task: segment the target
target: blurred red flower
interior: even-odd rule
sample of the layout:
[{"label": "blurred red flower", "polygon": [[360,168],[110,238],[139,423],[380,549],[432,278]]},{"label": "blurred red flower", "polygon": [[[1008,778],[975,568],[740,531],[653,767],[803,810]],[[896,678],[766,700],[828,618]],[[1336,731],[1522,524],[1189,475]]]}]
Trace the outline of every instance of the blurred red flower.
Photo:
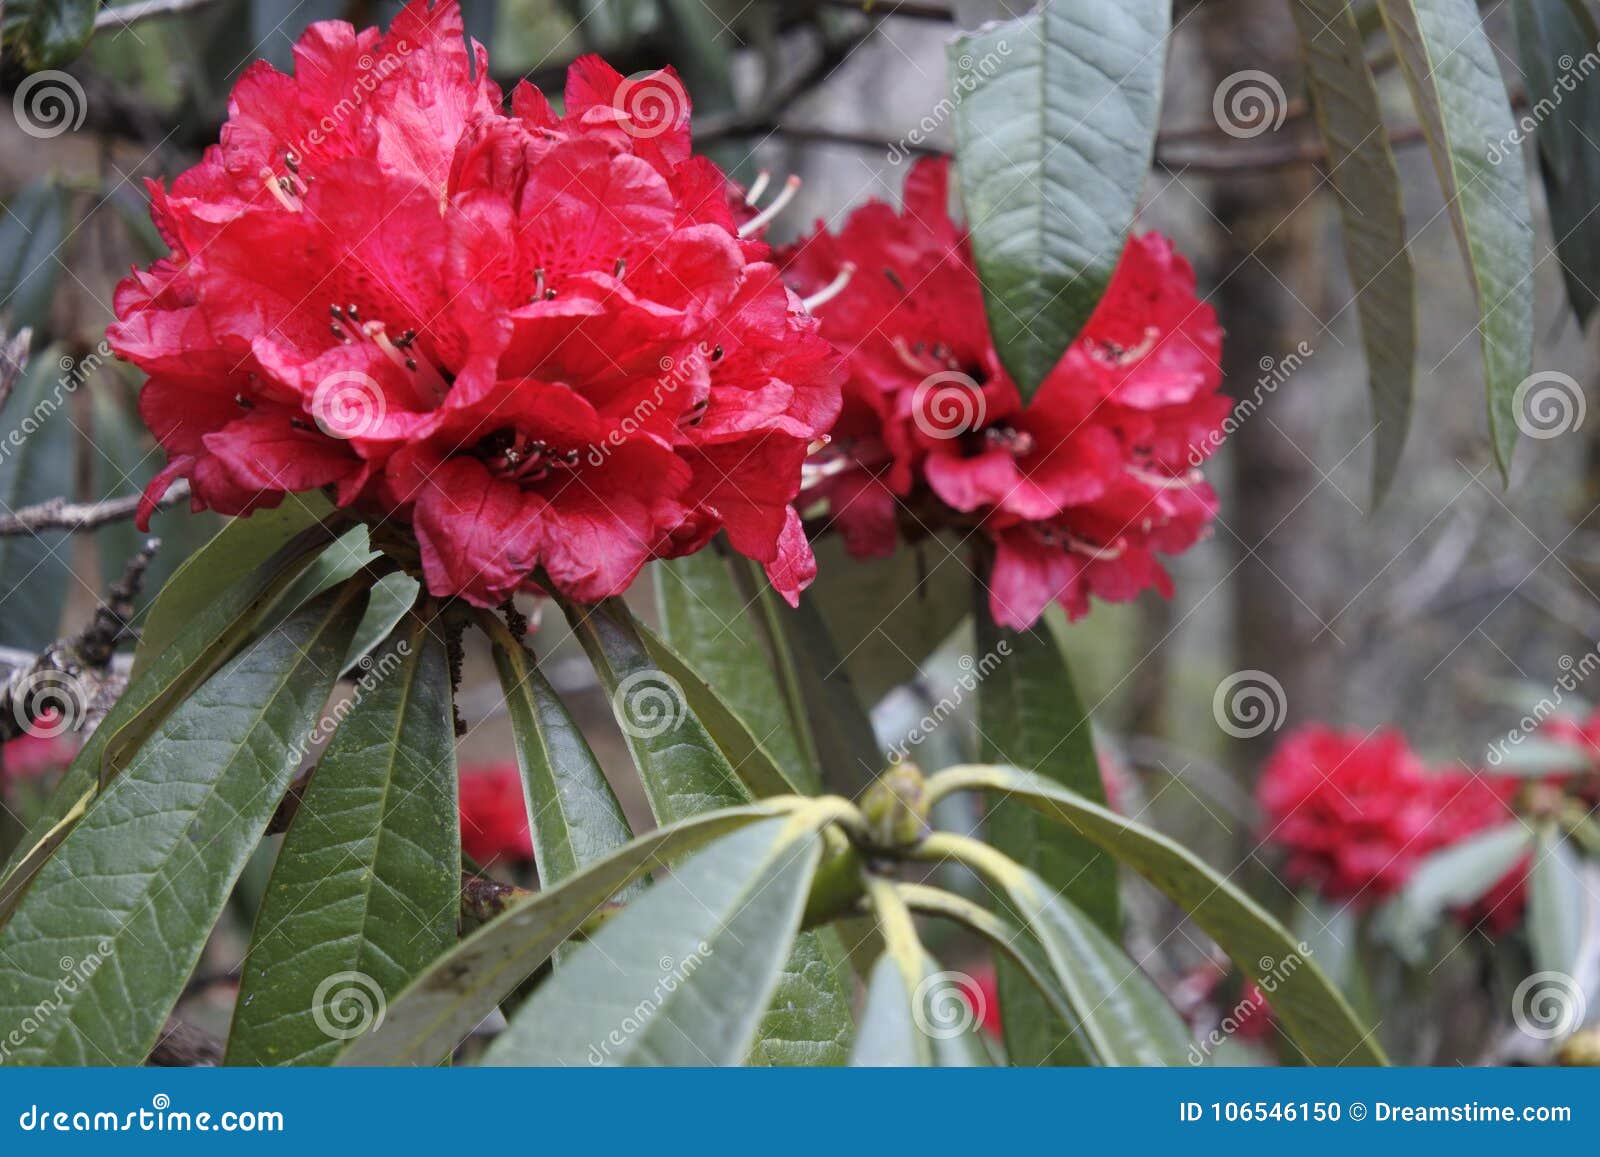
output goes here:
[{"label": "blurred red flower", "polygon": [[459,779],[459,798],[462,846],[469,856],[485,866],[504,860],[525,862],[533,860],[533,848],[521,772],[514,763],[463,766]]},{"label": "blurred red flower", "polygon": [[[1091,596],[1124,602],[1151,586],[1170,596],[1171,581],[1155,555],[1182,552],[1199,540],[1216,511],[1216,497],[1195,468],[1217,445],[1230,402],[1219,394],[1221,332],[1211,308],[1196,298],[1193,271],[1167,240],[1153,233],[1132,237],[1097,311],[1031,400],[1024,403],[999,358],[988,329],[967,232],[948,215],[949,164],[933,159],[919,163],[907,177],[902,212],[875,201],[854,211],[836,236],[820,228],[788,253],[784,271],[803,292],[822,296],[814,311],[848,363],[844,408],[829,447],[813,460],[806,498],[822,501],[855,556],[888,554],[908,527],[913,535],[949,526],[980,526],[996,550],[989,605],[997,622],[1025,628],[1056,600],[1075,618],[1087,613]],[[850,279],[830,297],[828,289],[853,269]]]},{"label": "blurred red flower", "polygon": [[690,152],[688,98],[671,70],[626,79],[593,56],[571,66],[562,116],[529,84],[518,85],[507,116],[481,45],[466,43],[458,5],[412,0],[385,34],[335,21],[312,24],[296,45],[293,77],[257,61],[237,82],[220,142],[167,190],[151,183],[152,217],[173,253],[118,286],[110,344],[148,374],[140,410],[170,459],[147,493],[143,519],[176,477],[190,479],[194,506],[234,515],[280,503],[287,492],[330,487],[339,504],[413,527],[430,591],[494,606],[542,570],[556,590],[585,601],[623,592],[647,560],[698,550],[720,529],[793,600],[815,571],[794,507],[804,456],[839,410],[836,358],[767,259],[765,243],[740,237],[722,172]]},{"label": "blurred red flower", "polygon": [[[8,775],[19,778],[33,779],[66,768],[72,761],[79,747],[75,738],[65,735],[42,735],[24,734],[5,742],[0,753],[0,764]],[[47,717],[41,721],[47,728],[53,724],[54,717]]]}]

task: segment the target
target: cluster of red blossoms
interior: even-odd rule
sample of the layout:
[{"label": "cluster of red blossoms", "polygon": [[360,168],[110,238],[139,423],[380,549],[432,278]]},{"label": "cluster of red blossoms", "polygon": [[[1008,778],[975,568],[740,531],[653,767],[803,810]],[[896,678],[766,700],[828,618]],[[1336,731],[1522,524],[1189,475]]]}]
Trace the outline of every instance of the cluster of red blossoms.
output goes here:
[{"label": "cluster of red blossoms", "polygon": [[[1266,839],[1287,852],[1286,871],[1292,884],[1313,886],[1328,898],[1369,906],[1398,891],[1426,857],[1513,817],[1510,805],[1519,783],[1510,777],[1477,774],[1460,768],[1429,769],[1396,730],[1385,730],[1366,735],[1313,724],[1290,735],[1277,747],[1265,768],[1256,793],[1264,816]],[[1525,903],[1526,862],[1513,868],[1467,914],[1495,934],[1518,923]]]},{"label": "cluster of red blossoms", "polygon": [[521,773],[513,762],[462,766],[459,781],[459,805],[462,845],[467,854],[486,867],[507,862],[518,863],[532,862],[534,853]]},{"label": "cluster of red blossoms", "polygon": [[854,271],[848,283],[815,309],[823,331],[848,360],[844,406],[829,447],[810,465],[806,499],[825,502],[852,555],[887,555],[899,540],[950,527],[979,527],[995,548],[990,605],[996,621],[1019,628],[1031,625],[1053,600],[1075,618],[1087,613],[1090,596],[1121,602],[1152,586],[1171,596],[1171,582],[1155,554],[1181,552],[1199,540],[1216,511],[1216,497],[1195,468],[1217,445],[1230,402],[1219,394],[1221,332],[1212,309],[1196,298],[1193,271],[1164,238],[1151,233],[1131,238],[1095,315],[1033,396],[1025,403],[1000,361],[989,332],[967,232],[948,213],[950,167],[932,159],[916,166],[906,180],[902,211],[874,201],[855,211],[836,235],[820,229],[785,255],[785,274],[800,291],[826,297],[843,272]]},{"label": "cluster of red blossoms", "polygon": [[149,374],[140,409],[170,459],[147,493],[143,519],[177,477],[190,479],[194,506],[234,515],[281,502],[286,493],[328,487],[339,504],[413,527],[430,590],[494,606],[533,577],[584,602],[622,592],[648,559],[690,553],[724,530],[736,549],[764,564],[776,587],[793,601],[816,569],[794,505],[808,447],[832,425],[840,406],[838,359],[768,260],[768,247],[733,217],[725,175],[690,151],[688,99],[671,71],[626,79],[593,57],[571,67],[561,117],[534,87],[518,85],[507,115],[481,45],[468,46],[456,3],[412,0],[385,34],[333,21],[312,25],[297,43],[292,77],[257,61],[236,85],[219,143],[167,190],[152,183],[153,218],[173,253],[118,286],[110,345]]}]

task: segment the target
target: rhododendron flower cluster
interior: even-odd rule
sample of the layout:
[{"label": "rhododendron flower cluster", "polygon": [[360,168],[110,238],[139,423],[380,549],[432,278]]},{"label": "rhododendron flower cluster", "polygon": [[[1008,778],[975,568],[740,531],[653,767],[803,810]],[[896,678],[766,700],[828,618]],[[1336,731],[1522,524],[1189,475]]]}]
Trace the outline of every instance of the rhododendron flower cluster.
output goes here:
[{"label": "rhododendron flower cluster", "polygon": [[295,45],[292,77],[258,61],[237,82],[219,143],[166,190],[152,183],[153,219],[173,253],[118,286],[110,344],[149,375],[140,410],[170,459],[147,493],[143,519],[176,477],[191,480],[194,506],[236,515],[281,502],[287,492],[327,488],[340,504],[413,529],[430,590],[494,606],[533,577],[585,602],[622,592],[647,560],[695,551],[721,530],[793,601],[815,568],[793,505],[807,448],[831,425],[839,409],[838,360],[779,277],[763,241],[740,235],[723,173],[690,151],[688,100],[672,71],[625,79],[595,57],[573,64],[560,117],[537,89],[519,84],[506,112],[481,45],[466,43],[457,5],[413,0],[385,34],[332,21],[312,25]]},{"label": "rhododendron flower cluster", "polygon": [[812,461],[806,499],[823,503],[853,555],[887,555],[899,540],[946,528],[978,526],[995,548],[989,605],[998,623],[1028,626],[1055,600],[1074,618],[1086,614],[1091,596],[1121,602],[1153,587],[1170,596],[1171,581],[1155,555],[1183,551],[1199,540],[1216,511],[1216,497],[1195,468],[1217,446],[1230,403],[1219,394],[1221,332],[1212,309],[1196,299],[1193,271],[1164,238],[1151,233],[1131,238],[1103,299],[1075,342],[1026,403],[1004,368],[989,332],[967,232],[948,215],[948,163],[929,159],[907,176],[902,212],[875,201],[855,211],[836,235],[820,230],[787,253],[786,274],[799,290],[828,299],[815,306],[826,334],[848,358],[844,408],[828,448]]},{"label": "rhododendron flower cluster", "polygon": [[[1430,770],[1396,730],[1382,730],[1368,735],[1313,725],[1297,730],[1279,744],[1265,767],[1256,795],[1264,816],[1266,839],[1287,852],[1286,872],[1292,884],[1313,886],[1328,898],[1370,906],[1400,889],[1425,857],[1514,817],[1509,805],[1518,785],[1515,780],[1454,769]],[[1504,931],[1521,919],[1527,864],[1516,865],[1465,915],[1474,923],[1481,919],[1490,931]]]},{"label": "rhododendron flower cluster", "polygon": [[508,763],[463,766],[459,782],[459,802],[462,848],[480,864],[489,865],[502,861],[526,862],[533,860],[533,848],[522,778],[517,765]]}]

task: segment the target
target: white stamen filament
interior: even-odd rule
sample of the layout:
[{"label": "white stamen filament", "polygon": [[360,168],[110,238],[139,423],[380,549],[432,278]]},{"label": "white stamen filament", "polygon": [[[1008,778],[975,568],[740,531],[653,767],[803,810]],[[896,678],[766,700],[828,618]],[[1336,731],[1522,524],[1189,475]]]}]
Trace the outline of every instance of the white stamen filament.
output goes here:
[{"label": "white stamen filament", "polygon": [[1203,476],[1199,470],[1190,470],[1178,476],[1165,476],[1131,464],[1124,467],[1126,473],[1140,482],[1158,489],[1175,490],[1187,490],[1203,481]]},{"label": "white stamen filament", "polygon": [[912,351],[903,336],[897,336],[892,339],[892,344],[901,361],[913,372],[925,376],[932,372],[937,372],[941,367],[935,362],[920,361],[919,356]]},{"label": "white stamen filament", "polygon": [[771,223],[793,200],[801,185],[801,178],[792,174],[785,182],[784,187],[764,210],[739,228],[738,235],[741,239],[747,238],[757,233]]},{"label": "white stamen filament", "polygon": [[384,324],[380,321],[373,320],[362,324],[361,332],[372,338],[389,360],[407,374],[415,374],[422,385],[432,392],[434,403],[442,401],[447,392],[447,384],[428,360],[403,351],[394,345],[387,335]]},{"label": "white stamen filament", "polygon": [[259,175],[266,187],[284,208],[292,212],[300,211],[300,205],[282,186],[279,182],[279,178],[269,169],[263,167]]},{"label": "white stamen filament", "polygon": [[847,287],[856,271],[856,265],[847,261],[833,280],[821,289],[802,300],[803,309],[808,313],[834,299]]},{"label": "white stamen filament", "polygon": [[764,169],[759,172],[757,177],[746,194],[745,203],[753,208],[757,205],[764,194],[770,182],[771,174],[769,170]]},{"label": "white stamen filament", "polygon": [[1110,561],[1121,557],[1125,553],[1126,545],[1121,540],[1109,547],[1098,547],[1067,534],[1064,541],[1067,549],[1097,561]]}]

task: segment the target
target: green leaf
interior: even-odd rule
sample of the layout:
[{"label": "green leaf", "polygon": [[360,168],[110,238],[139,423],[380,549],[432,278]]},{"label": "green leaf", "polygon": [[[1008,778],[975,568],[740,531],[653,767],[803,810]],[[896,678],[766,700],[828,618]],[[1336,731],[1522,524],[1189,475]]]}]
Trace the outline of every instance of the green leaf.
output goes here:
[{"label": "green leaf", "polygon": [[620,806],[582,733],[526,648],[496,616],[486,616],[495,662],[512,726],[513,740],[524,782],[535,858],[542,886],[549,889],[628,842],[632,835]]},{"label": "green leaf", "polygon": [[1171,6],[1167,0],[1127,0],[1111,6],[1097,0],[1049,0],[1027,16],[956,36],[949,50],[956,103],[956,157],[990,328],[1003,361],[1025,398],[1030,398],[1096,308],[1120,258],[1154,149]]},{"label": "green leaf", "polygon": [[389,635],[416,603],[421,592],[421,587],[417,580],[397,570],[381,578],[371,588],[367,609],[357,630],[344,664],[342,674],[348,675],[361,664],[362,659],[375,649]]},{"label": "green leaf", "polygon": [[[17,1024],[47,1001],[54,1010],[35,1032],[3,1058],[7,1064],[140,1064],[153,1046],[240,874],[304,754],[300,748],[316,724],[358,616],[365,591],[350,585],[319,600],[230,662],[171,715],[124,772],[111,782],[43,868],[0,934],[0,1022]],[[74,960],[79,982],[68,992],[62,982],[63,960]]]},{"label": "green leaf", "polygon": [[[0,308],[8,317],[12,333],[26,327],[34,328],[36,336],[49,330],[55,293],[63,266],[58,256],[65,238],[65,191],[47,177],[27,184],[10,199],[0,217]],[[32,99],[41,103],[40,113],[50,114],[67,107],[65,103],[49,104],[58,95],[67,98],[66,90],[41,77]],[[66,376],[58,362],[60,349],[41,353],[29,366],[52,380]],[[13,397],[5,415],[8,421],[24,411],[19,398]],[[14,109],[23,109],[19,124],[31,103],[26,99],[14,102]],[[11,4],[5,8],[9,17]]]},{"label": "green leaf", "polygon": [[1293,0],[1291,6],[1307,65],[1307,81],[1320,134],[1329,154],[1326,170],[1335,190],[1345,235],[1345,253],[1362,330],[1374,424],[1373,504],[1381,502],[1393,481],[1410,424],[1414,392],[1413,366],[1417,336],[1416,295],[1413,266],[1407,246],[1401,184],[1382,114],[1378,88],[1363,51],[1363,38],[1353,6],[1346,0]]},{"label": "green leaf", "polygon": [[347,714],[318,761],[275,862],[246,959],[228,1042],[228,1065],[310,1065],[331,1063],[346,1041],[362,1032],[404,986],[455,942],[460,889],[455,746],[449,665],[441,628],[413,615],[382,649],[352,694]]},{"label": "green leaf", "polygon": [[248,576],[198,608],[176,639],[153,659],[146,670],[131,678],[127,687],[80,750],[51,797],[47,807],[7,865],[0,889],[0,924],[4,920],[29,880],[80,818],[98,786],[121,768],[162,720],[208,678],[245,643],[259,617],[306,566],[324,540],[319,531],[308,531],[290,542]]},{"label": "green leaf", "polygon": [[529,897],[472,934],[436,962],[390,1003],[383,1024],[351,1043],[336,1063],[347,1066],[396,1065],[432,1066],[444,1058],[511,993],[614,896],[644,874],[708,844],[722,835],[786,813],[782,806],[759,804],[709,813],[650,831],[560,884]]},{"label": "green leaf", "polygon": [[[765,610],[761,596],[747,596],[738,583],[730,563],[718,550],[710,549],[657,565],[654,578],[665,654],[657,653],[658,660],[675,659],[698,674],[684,684],[691,696],[691,705],[738,768],[744,758],[774,766],[786,791],[812,795],[820,791],[820,775],[806,734],[797,727],[760,619]],[[770,785],[773,778],[762,769],[757,774]],[[738,755],[727,747],[730,741],[742,747]],[[647,633],[645,642],[653,646],[656,641]],[[759,752],[749,750],[748,742],[755,742]],[[684,676],[668,668],[681,682]],[[758,795],[773,793],[756,789]]]},{"label": "green leaf", "polygon": [[829,534],[815,543],[819,574],[805,596],[819,608],[833,638],[851,641],[844,663],[863,702],[875,706],[891,690],[922,675],[922,663],[961,625],[971,608],[971,576],[962,558],[960,540],[944,534],[913,545],[903,545],[887,559],[854,559],[847,556],[840,536]]},{"label": "green leaf", "polygon": [[755,1043],[745,1062],[752,1066],[798,1067],[838,1066],[847,1063],[855,1028],[849,995],[854,987],[846,952],[837,931],[830,926],[797,936],[781,973],[776,995],[762,1022]]},{"label": "green leaf", "polygon": [[30,70],[55,68],[72,60],[82,53],[92,36],[99,0],[10,0],[4,6],[3,34],[6,47],[15,49]]},{"label": "green leaf", "polygon": [[1552,832],[1540,832],[1530,873],[1528,907],[1528,932],[1534,969],[1575,976],[1581,966],[1581,948],[1584,938],[1588,909],[1581,865],[1570,844]]},{"label": "green leaf", "polygon": [[[671,823],[705,811],[746,803],[752,796],[701,721],[688,707],[686,689],[655,666],[629,610],[619,599],[584,608],[562,604],[567,617],[596,670],[637,766],[653,813],[659,823]],[[789,968],[790,977],[778,991],[778,1007],[816,999],[816,969],[806,970],[815,949],[801,943]],[[850,994],[834,976],[832,1000],[847,1018]],[[818,1044],[826,1044],[834,1035],[826,1022],[818,1022]],[[817,935],[805,933],[802,941]]]},{"label": "green leaf", "polygon": [[914,1021],[912,987],[894,960],[885,952],[873,966],[868,981],[866,998],[850,1060],[852,1067],[925,1067],[933,1064],[933,1051],[931,1042]]},{"label": "green leaf", "polygon": [[[52,345],[31,359],[7,404],[0,433],[0,512],[10,513],[28,505],[74,495],[77,432],[70,413],[71,397],[79,382],[59,362],[62,347]],[[0,615],[5,623],[5,643],[32,651],[43,650],[59,637],[62,613],[67,597],[79,584],[70,566],[72,545],[65,531],[0,536]]]},{"label": "green leaf", "polygon": [[588,606],[561,603],[573,631],[593,664],[638,769],[653,814],[660,823],[670,823],[710,810],[742,804],[751,797],[702,723],[689,711],[682,687],[658,669],[648,652],[631,613],[619,598]]},{"label": "green leaf", "polygon": [[756,823],[718,839],[629,904],[575,952],[525,1003],[487,1052],[484,1063],[495,1065],[738,1065],[749,1054],[791,948],[820,855],[821,839],[800,816]]},{"label": "green leaf", "polygon": [[813,736],[827,789],[853,798],[874,781],[887,761],[877,741],[869,715],[815,601],[807,593],[795,612],[782,619],[782,628],[794,660],[794,669],[809,728]]},{"label": "green leaf", "polygon": [[1534,839],[1533,830],[1518,819],[1486,830],[1429,856],[1420,863],[1400,892],[1379,908],[1374,927],[1408,959],[1420,959],[1424,939],[1448,911],[1476,902],[1526,854]]},{"label": "green leaf", "polygon": [[1301,944],[1250,897],[1187,850],[1166,837],[1033,774],[1010,768],[973,766],[946,770],[929,780],[929,804],[954,791],[975,790],[1011,794],[1059,822],[1068,825],[1130,867],[1186,911],[1247,976],[1271,986],[1275,1015],[1312,1064],[1386,1064],[1383,1051]]},{"label": "green leaf", "polygon": [[1474,0],[1379,0],[1385,23],[1416,107],[1478,302],[1480,339],[1487,386],[1490,437],[1502,476],[1508,476],[1517,437],[1515,394],[1533,366],[1533,235],[1524,166],[1507,93]]},{"label": "green leaf", "polygon": [[357,574],[368,564],[380,556],[371,549],[368,529],[364,523],[351,527],[324,548],[304,574],[286,592],[265,618],[258,629],[263,632],[269,631],[308,602]]},{"label": "green leaf", "polygon": [[1600,90],[1573,71],[1573,62],[1584,60],[1600,41],[1600,29],[1584,0],[1527,0],[1511,6],[1526,91],[1533,96],[1539,157],[1555,249],[1561,267],[1569,302],[1582,327],[1600,303],[1600,220],[1591,210],[1600,200],[1600,158],[1593,144],[1594,125],[1600,124]]},{"label": "green leaf", "polygon": [[1593,755],[1581,747],[1515,732],[1523,741],[1513,745],[1502,741],[1491,746],[1490,755],[1483,770],[1485,774],[1537,778],[1553,774],[1583,773],[1591,769],[1595,763]]},{"label": "green leaf", "polygon": [[[1092,1059],[1101,1064],[1124,1066],[1166,1066],[1185,1062],[1191,1041],[1186,1026],[1165,998],[1114,941],[1040,877],[989,846],[970,838],[935,832],[923,845],[929,857],[947,856],[973,869],[1004,897],[1042,947],[1061,990],[1076,1016],[1078,1029]],[[1036,1064],[1062,1063],[1049,1051]],[[1068,1038],[1063,1034],[1051,1046],[1058,1049]],[[1039,994],[1030,982],[1028,992]]]},{"label": "green leaf", "polygon": [[[977,612],[978,727],[983,758],[1025,768],[1100,804],[1105,798],[1088,716],[1077,696],[1070,671],[1050,630],[1043,622],[1023,633],[995,625],[986,606]],[[1019,800],[999,800],[989,811],[989,841],[1003,854],[1031,869],[1113,937],[1120,927],[1116,861],[1071,827],[1053,823]],[[1071,1034],[1070,1026],[1054,1016],[1037,988],[1009,961],[997,962],[997,987],[1008,1054],[1015,1065],[1072,1064],[1074,1056],[1060,1045]]]},{"label": "green leaf", "polygon": [[141,639],[134,656],[133,671],[135,677],[163,652],[201,609],[280,549],[284,543],[331,515],[334,509],[318,491],[289,494],[281,506],[231,520],[214,538],[180,565],[149,609],[140,625]]}]

